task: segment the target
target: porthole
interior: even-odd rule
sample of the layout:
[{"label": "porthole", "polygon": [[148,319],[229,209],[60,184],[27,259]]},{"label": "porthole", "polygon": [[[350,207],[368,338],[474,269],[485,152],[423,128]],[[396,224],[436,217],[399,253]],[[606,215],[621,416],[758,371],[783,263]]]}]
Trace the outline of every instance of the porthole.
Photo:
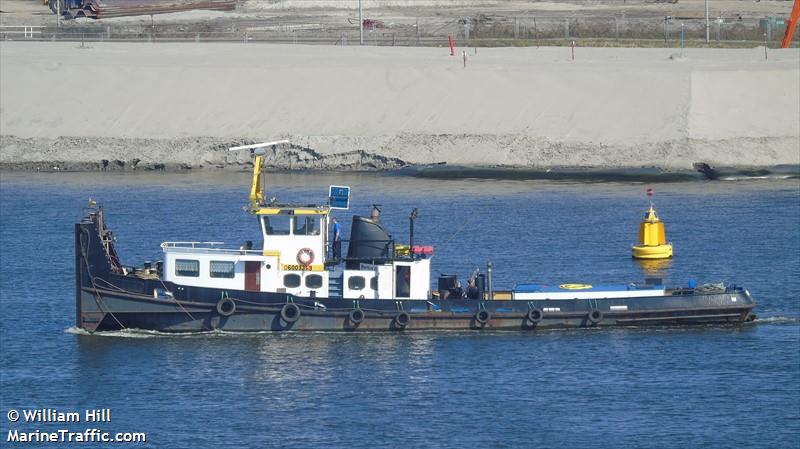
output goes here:
[{"label": "porthole", "polygon": [[348,288],[351,290],[360,290],[364,289],[365,285],[365,278],[362,276],[353,276],[348,279]]},{"label": "porthole", "polygon": [[284,286],[288,288],[295,288],[300,286],[301,284],[301,279],[300,275],[296,274],[286,274],[284,277]]},{"label": "porthole", "polygon": [[307,288],[313,289],[317,289],[322,287],[323,283],[323,276],[316,274],[312,274],[305,277],[305,284]]}]

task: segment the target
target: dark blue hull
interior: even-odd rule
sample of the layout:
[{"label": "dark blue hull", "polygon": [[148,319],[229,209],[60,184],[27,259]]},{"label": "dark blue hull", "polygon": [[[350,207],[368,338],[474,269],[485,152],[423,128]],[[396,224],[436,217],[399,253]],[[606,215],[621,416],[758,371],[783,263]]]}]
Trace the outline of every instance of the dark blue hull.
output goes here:
[{"label": "dark blue hull", "polygon": [[668,296],[620,298],[551,300],[471,300],[465,299],[355,300],[336,298],[310,298],[281,293],[227,290],[176,285],[142,273],[125,269],[120,265],[112,244],[112,239],[99,214],[76,225],[75,257],[76,275],[76,326],[89,331],[119,330],[132,328],[165,332],[190,332],[216,330],[243,331],[403,331],[442,329],[454,330],[481,329],[525,330],[549,328],[664,325],[681,324],[741,323],[751,319],[755,302],[747,291],[741,288],[728,288],[710,293],[686,289],[668,290]]},{"label": "dark blue hull", "polygon": [[[625,299],[536,301],[420,300],[353,300],[286,297],[281,303],[275,297],[260,304],[236,298],[233,291],[226,298],[232,300],[236,307],[220,313],[217,303],[155,298],[87,288],[82,290],[80,297],[79,327],[92,331],[115,330],[130,328],[170,332],[186,332],[216,330],[245,331],[381,331],[446,329],[450,330],[483,329],[523,330],[549,328],[666,325],[679,324],[741,323],[749,318],[753,305],[744,293]],[[287,304],[294,304],[299,311],[288,320],[281,316]],[[628,311],[611,311],[609,306],[627,304]],[[363,318],[354,320],[351,314],[357,310],[363,311]],[[540,312],[552,308],[559,308],[559,312]],[[737,298],[736,305],[731,305],[731,297]]]}]

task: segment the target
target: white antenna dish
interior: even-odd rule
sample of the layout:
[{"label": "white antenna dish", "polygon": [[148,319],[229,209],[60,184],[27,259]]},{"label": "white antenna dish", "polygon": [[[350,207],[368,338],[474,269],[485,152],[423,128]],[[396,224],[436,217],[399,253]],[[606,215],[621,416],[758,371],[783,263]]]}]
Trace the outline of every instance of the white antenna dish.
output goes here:
[{"label": "white antenna dish", "polygon": [[290,142],[287,140],[278,140],[280,141],[267,142],[249,145],[239,146],[229,148],[229,151],[248,150],[252,150],[256,154],[264,154],[266,147],[273,147],[280,144],[287,144]]}]

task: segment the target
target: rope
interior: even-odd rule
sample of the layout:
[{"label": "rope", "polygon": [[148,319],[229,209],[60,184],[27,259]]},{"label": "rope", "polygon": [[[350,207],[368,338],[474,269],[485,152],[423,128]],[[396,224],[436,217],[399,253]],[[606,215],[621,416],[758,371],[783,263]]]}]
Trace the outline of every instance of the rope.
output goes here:
[{"label": "rope", "polygon": [[[88,231],[84,228],[82,228],[81,239],[81,246],[80,244],[82,258],[92,285],[94,296],[93,296],[98,307],[103,313],[108,313],[115,320],[122,330],[128,330],[115,315],[105,305],[100,294],[99,293],[95,281],[95,277],[92,275],[90,267],[88,263],[88,258],[87,251],[88,241],[91,237]],[[84,239],[84,234],[87,238]]]},{"label": "rope", "polygon": [[120,292],[127,293],[131,293],[131,292],[124,289],[111,283],[105,279],[101,278],[93,278],[99,281],[101,281],[105,284],[110,288],[112,288]]},{"label": "rope", "polygon": [[480,212],[484,212],[488,207],[484,203],[480,209],[470,214],[460,227],[442,243],[437,245],[436,248],[443,248],[457,235],[468,225],[472,223],[475,219],[477,217],[481,215]]},{"label": "rope", "polygon": [[725,284],[720,282],[721,283],[710,283],[704,284],[696,288],[695,290],[697,293],[704,294],[725,293],[726,289]]},{"label": "rope", "polygon": [[[167,287],[164,283],[160,276],[158,277],[159,281],[162,286],[166,292],[169,292],[172,296],[173,300],[175,303],[192,321],[196,321],[196,319],[189,311],[185,309],[178,299],[174,297],[174,293],[170,290]],[[205,330],[205,326],[204,324],[204,328]]]},{"label": "rope", "polygon": [[[231,297],[229,298],[241,303],[264,307],[276,307],[285,305],[287,303],[260,303]],[[359,308],[364,311],[381,314],[394,314],[395,311],[379,309],[361,308],[357,300],[356,302],[355,308]],[[325,311],[336,312],[347,312],[353,310],[353,308],[326,308]],[[318,307],[300,303],[294,303],[296,306],[312,310],[316,310]],[[399,310],[403,310],[401,305]]]},{"label": "rope", "polygon": [[[120,292],[135,295],[136,293],[124,289],[102,278],[95,277],[91,272],[88,262],[88,239],[92,239],[87,229],[83,228],[81,236],[81,255],[94,291],[95,300],[100,310],[110,315],[123,330],[128,330],[108,307],[107,307],[98,291],[98,280],[103,282],[107,286]],[[173,301],[191,320],[196,321],[196,319],[173,295]],[[172,293],[159,276],[159,281],[166,292]],[[86,235],[86,239],[82,238]]]}]

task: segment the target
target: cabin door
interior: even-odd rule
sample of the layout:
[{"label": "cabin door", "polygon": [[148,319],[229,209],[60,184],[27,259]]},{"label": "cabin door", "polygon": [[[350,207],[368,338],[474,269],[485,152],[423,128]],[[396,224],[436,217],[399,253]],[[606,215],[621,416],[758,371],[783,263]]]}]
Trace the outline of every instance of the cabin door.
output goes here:
[{"label": "cabin door", "polygon": [[395,298],[406,298],[410,297],[410,284],[411,266],[396,266],[395,287],[396,285]]},{"label": "cabin door", "polygon": [[261,291],[260,281],[261,261],[245,261],[245,291]]}]

